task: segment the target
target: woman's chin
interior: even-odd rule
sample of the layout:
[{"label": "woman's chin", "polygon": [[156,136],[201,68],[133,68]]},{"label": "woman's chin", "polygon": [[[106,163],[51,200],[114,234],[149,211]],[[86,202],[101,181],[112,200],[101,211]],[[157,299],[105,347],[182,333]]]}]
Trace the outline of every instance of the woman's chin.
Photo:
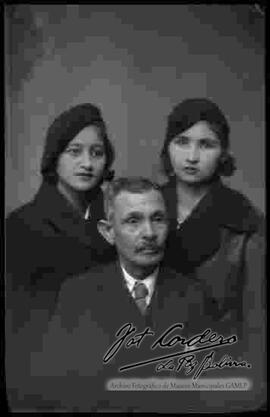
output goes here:
[{"label": "woman's chin", "polygon": [[75,191],[80,192],[88,192],[93,189],[95,188],[96,184],[97,183],[93,184],[92,184],[88,186],[83,186],[77,187],[76,186]]},{"label": "woman's chin", "polygon": [[79,192],[87,192],[91,190],[97,186],[98,182],[98,181],[95,180],[95,181],[79,183],[74,184],[72,188],[73,188],[74,191]]},{"label": "woman's chin", "polygon": [[199,184],[204,181],[202,179],[194,176],[176,176],[176,177],[178,181],[183,183],[186,184],[194,185]]}]

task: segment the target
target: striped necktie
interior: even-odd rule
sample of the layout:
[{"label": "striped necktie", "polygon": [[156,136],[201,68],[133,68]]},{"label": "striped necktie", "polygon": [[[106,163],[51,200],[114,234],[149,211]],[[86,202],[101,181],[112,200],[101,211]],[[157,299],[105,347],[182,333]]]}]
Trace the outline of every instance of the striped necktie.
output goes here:
[{"label": "striped necktie", "polygon": [[148,290],[145,284],[141,282],[136,282],[134,289],[135,301],[140,311],[143,315],[146,313],[147,306],[146,302],[146,298],[148,294]]}]

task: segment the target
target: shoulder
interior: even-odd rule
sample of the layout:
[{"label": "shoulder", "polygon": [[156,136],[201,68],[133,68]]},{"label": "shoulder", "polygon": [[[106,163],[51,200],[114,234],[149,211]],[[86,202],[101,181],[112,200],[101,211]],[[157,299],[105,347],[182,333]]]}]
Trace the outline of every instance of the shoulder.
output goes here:
[{"label": "shoulder", "polygon": [[22,218],[30,212],[32,208],[33,204],[33,200],[30,201],[20,206],[13,210],[7,215],[6,220],[8,222],[12,221],[16,219]]},{"label": "shoulder", "polygon": [[101,187],[98,187],[95,192],[94,195],[89,195],[89,199],[91,210],[91,216],[93,220],[97,221],[104,218],[105,213],[104,212],[104,193]]},{"label": "shoulder", "polygon": [[[170,306],[169,308],[174,310],[175,317],[183,315],[183,318],[186,314],[187,320],[193,320],[196,316],[196,321],[203,317],[205,309],[205,305],[208,295],[204,288],[203,283],[197,279],[195,275],[190,274],[188,276],[167,268],[162,272],[162,279],[159,280],[158,287],[158,292],[160,297],[166,305]],[[200,325],[199,321],[196,325]]]},{"label": "shoulder", "polygon": [[258,208],[254,206],[248,198],[240,192],[222,184],[216,188],[213,194],[214,205],[218,210],[220,224],[237,231],[251,233],[258,232],[264,228],[264,215]]},{"label": "shoulder", "polygon": [[107,289],[108,279],[113,278],[111,274],[115,274],[115,265],[109,265],[104,266],[100,265],[91,268],[85,273],[68,277],[63,283],[58,294],[56,304],[56,312],[63,317],[67,316],[70,317],[83,313],[91,307],[93,310],[98,309],[104,305],[104,299],[105,289]]},{"label": "shoulder", "polygon": [[178,295],[185,294],[188,292],[201,292],[200,284],[194,275],[186,275],[182,273],[175,270],[169,266],[164,264],[165,265],[161,265],[159,276],[159,285],[165,289],[167,288],[172,292],[176,291]]},{"label": "shoulder", "polygon": [[32,232],[40,232],[41,230],[49,228],[51,231],[51,223],[64,221],[67,216],[71,218],[71,211],[63,196],[60,195],[55,186],[51,186],[43,182],[33,199],[33,200],[10,213],[7,217],[6,224],[7,229],[10,230],[20,227],[25,230],[28,229]]},{"label": "shoulder", "polygon": [[63,284],[61,288],[60,294],[62,297],[71,294],[74,298],[74,294],[79,292],[83,294],[88,294],[91,290],[91,294],[95,291],[102,291],[104,286],[106,285],[106,281],[117,274],[116,265],[115,261],[104,265],[99,264],[89,268],[86,272],[79,275],[75,275],[67,278]]},{"label": "shoulder", "polygon": [[176,195],[176,185],[174,180],[173,178],[168,181],[164,183],[159,185],[162,192],[165,198],[167,197],[171,197],[175,195]]},{"label": "shoulder", "polygon": [[31,235],[36,232],[40,231],[44,226],[44,219],[46,216],[49,217],[55,205],[54,203],[54,199],[52,194],[46,185],[42,184],[32,200],[9,213],[6,219],[6,228],[7,234],[11,234],[14,231],[17,235],[20,231],[23,233],[29,232]]},{"label": "shoulder", "polygon": [[32,199],[32,200],[14,210],[8,215],[6,220],[8,224],[15,222],[23,221],[32,220],[39,216],[43,213],[50,211],[52,205],[54,205],[54,193],[51,187],[43,183],[38,190]]},{"label": "shoulder", "polygon": [[34,205],[33,201],[31,201],[21,206],[9,213],[6,219],[6,224],[7,232],[13,229],[14,228],[22,227],[26,227],[29,222],[30,224],[33,220],[34,209]]}]

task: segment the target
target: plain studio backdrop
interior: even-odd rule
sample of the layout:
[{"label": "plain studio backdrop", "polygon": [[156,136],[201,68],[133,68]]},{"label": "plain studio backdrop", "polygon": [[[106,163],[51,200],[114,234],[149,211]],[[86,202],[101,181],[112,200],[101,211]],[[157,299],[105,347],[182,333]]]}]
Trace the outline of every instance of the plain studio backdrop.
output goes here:
[{"label": "plain studio backdrop", "polygon": [[79,103],[91,102],[100,106],[116,151],[115,175],[144,175],[163,183],[164,179],[159,170],[159,154],[164,139],[167,116],[173,105],[186,98],[206,96],[216,102],[226,114],[231,127],[231,147],[237,161],[238,170],[226,183],[246,194],[258,208],[264,211],[265,188],[264,156],[265,150],[265,134],[264,13],[259,5],[189,5],[10,5],[5,8],[6,121],[5,126],[6,160],[5,183],[6,213],[31,199],[37,191],[41,181],[39,169],[47,129],[57,115],[66,109]]}]

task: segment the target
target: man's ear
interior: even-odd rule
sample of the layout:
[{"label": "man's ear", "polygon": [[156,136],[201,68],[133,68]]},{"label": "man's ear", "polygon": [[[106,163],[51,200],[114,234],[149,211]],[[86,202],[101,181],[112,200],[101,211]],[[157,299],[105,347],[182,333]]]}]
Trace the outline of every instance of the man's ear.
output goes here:
[{"label": "man's ear", "polygon": [[115,241],[115,238],[113,226],[111,224],[108,220],[99,220],[97,224],[97,227],[100,234],[104,237],[106,241],[112,245],[114,245]]}]

